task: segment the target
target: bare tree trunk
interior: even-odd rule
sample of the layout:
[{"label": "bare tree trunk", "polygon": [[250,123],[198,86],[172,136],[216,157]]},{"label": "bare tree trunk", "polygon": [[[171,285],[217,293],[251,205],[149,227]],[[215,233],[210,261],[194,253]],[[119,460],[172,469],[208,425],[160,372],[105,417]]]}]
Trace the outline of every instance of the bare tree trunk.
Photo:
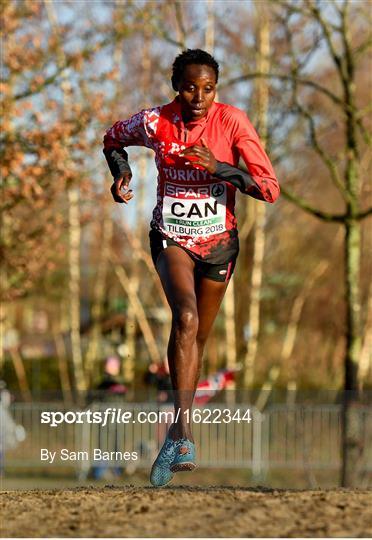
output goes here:
[{"label": "bare tree trunk", "polygon": [[114,268],[120,282],[128,296],[129,302],[131,303],[148,349],[151,361],[159,363],[161,359],[157,344],[150,326],[147,320],[145,312],[137,293],[137,291],[133,289],[133,284],[129,278],[129,277],[120,263],[116,262]]},{"label": "bare tree trunk", "polygon": [[[127,385],[132,385],[134,381],[135,375],[136,351],[136,337],[137,321],[135,311],[131,302],[129,302],[125,326],[125,346],[126,355],[123,362],[123,377]],[[138,293],[138,281],[131,277],[131,285],[136,293]]]},{"label": "bare tree trunk", "polygon": [[334,347],[333,355],[332,356],[332,365],[333,373],[335,374],[340,372],[340,359],[343,357],[345,348],[345,339],[343,335],[339,336]]},{"label": "bare tree trunk", "polygon": [[[263,265],[265,246],[265,223],[266,207],[262,202],[258,202],[256,206],[255,236],[254,245],[253,264],[251,280],[251,298],[249,312],[249,321],[250,333],[244,365],[244,385],[249,388],[253,385],[255,360],[257,354],[260,323],[260,299],[263,275]],[[256,5],[257,11],[258,41],[258,51],[257,66],[259,71],[263,73],[268,73],[269,69],[270,39],[270,28],[267,7],[263,1]],[[266,80],[263,78],[257,81],[258,113],[258,129],[264,145],[265,145],[267,136],[267,116],[269,95],[268,94],[268,85]]]},{"label": "bare tree trunk", "polygon": [[255,200],[250,197],[246,197],[243,201],[245,206],[245,210],[244,221],[241,227],[239,232],[239,236],[240,240],[244,246],[247,241],[247,239],[254,227],[255,221]]},{"label": "bare tree trunk", "polygon": [[186,32],[184,25],[182,3],[177,0],[173,2],[174,11],[175,9],[176,25],[177,39],[181,50],[186,48],[186,41],[187,37]]},{"label": "bare tree trunk", "polygon": [[161,300],[164,306],[168,309],[168,303],[163,289],[160,281],[157,276],[154,272],[154,268],[152,259],[150,255],[144,249],[138,236],[133,234],[128,228],[123,219],[122,224],[126,238],[130,245],[132,252],[136,254],[146,265],[153,279]]},{"label": "bare tree trunk", "polygon": [[[225,295],[224,303],[226,351],[226,367],[229,369],[234,369],[237,364],[237,352],[236,335],[235,312],[234,280],[232,276]],[[232,406],[236,400],[236,386],[235,381],[231,381],[228,383],[227,390],[226,401],[229,406]]]},{"label": "bare tree trunk", "polygon": [[365,383],[371,380],[372,372],[372,304],[372,286],[370,283],[368,294],[368,299],[367,312],[365,326],[365,332],[360,358],[359,380],[360,388],[362,389]]},{"label": "bare tree trunk", "polygon": [[215,41],[214,6],[214,0],[207,0],[207,18],[206,22],[205,45],[205,49],[211,54],[213,54]]},{"label": "bare tree trunk", "polygon": [[359,483],[360,473],[360,462],[363,449],[363,438],[361,417],[359,413],[360,399],[358,384],[358,370],[362,343],[361,332],[360,272],[361,264],[361,222],[356,218],[359,212],[360,176],[358,152],[355,85],[355,58],[351,52],[350,31],[347,21],[347,16],[349,5],[345,1],[341,15],[343,33],[342,37],[345,55],[345,62],[342,73],[346,118],[346,157],[345,180],[346,189],[349,196],[346,206],[345,235],[345,280],[346,318],[346,351],[344,365],[345,372],[344,379],[343,436],[343,460],[341,478],[342,486],[357,487]]},{"label": "bare tree trunk", "polygon": [[352,221],[346,225],[345,261],[346,271],[346,289],[347,311],[347,334],[345,371],[346,375],[345,379],[345,391],[353,393],[357,390],[357,377],[359,357],[361,349],[360,318],[360,311],[361,307],[360,302],[359,279],[360,259],[360,224]]},{"label": "bare tree trunk", "polygon": [[265,244],[265,234],[264,229],[266,209],[262,203],[257,209],[255,227],[255,234],[251,281],[251,297],[249,309],[249,340],[247,346],[247,350],[244,365],[244,380],[245,386],[249,388],[253,385],[255,360],[257,354],[260,323],[260,298],[263,273],[263,264]]},{"label": "bare tree trunk", "polygon": [[[0,374],[2,370],[4,365],[4,343],[5,332],[6,310],[6,305],[5,300],[0,300]],[[1,266],[0,271],[0,282],[5,284],[5,270],[2,264]],[[5,291],[5,286],[4,289]]]},{"label": "bare tree trunk", "polygon": [[309,275],[306,281],[302,286],[300,294],[296,297],[292,306],[291,312],[284,339],[280,359],[280,365],[285,365],[289,360],[292,354],[298,330],[299,323],[304,304],[317,279],[319,279],[326,271],[329,265],[329,261],[321,260]]},{"label": "bare tree trunk", "polygon": [[77,188],[70,188],[68,192],[69,208],[69,274],[70,272],[69,285],[70,303],[69,307],[70,311],[70,330],[72,353],[72,358],[74,369],[74,376],[77,389],[82,398],[86,390],[86,385],[83,367],[80,333],[80,247],[81,229],[80,225],[79,192]]},{"label": "bare tree trunk", "polygon": [[[69,308],[70,312],[70,330],[73,366],[76,388],[80,396],[83,397],[86,390],[86,384],[84,374],[81,348],[80,329],[80,241],[81,233],[79,203],[79,192],[78,188],[72,187],[68,191],[69,213],[69,284],[70,304]],[[48,15],[49,22],[58,38],[58,63],[62,66],[66,65],[66,59],[59,33],[58,22],[54,9],[53,0],[44,0],[44,4]],[[65,71],[61,72],[61,88],[63,99],[64,117],[67,118],[71,108],[71,100],[72,86]],[[70,158],[66,166],[73,168],[73,163]],[[68,136],[65,141],[66,146],[70,146],[71,142]]]},{"label": "bare tree trunk", "polygon": [[12,359],[14,368],[17,376],[18,383],[21,393],[22,397],[24,401],[32,401],[32,397],[29,386],[23,360],[17,347],[12,347],[14,348],[10,348],[10,355]]},{"label": "bare tree trunk", "polygon": [[234,286],[234,279],[232,278],[229,283],[228,288],[225,295],[224,302],[225,324],[226,353],[226,367],[230,369],[235,368],[237,363],[236,348],[236,339],[235,316]]},{"label": "bare tree trunk", "polygon": [[96,373],[97,362],[101,357],[101,348],[100,344],[102,339],[101,324],[101,320],[103,309],[103,304],[105,297],[107,271],[111,248],[111,242],[113,231],[113,221],[106,207],[104,210],[105,213],[102,225],[102,230],[100,246],[101,246],[101,256],[98,264],[95,285],[93,295],[93,302],[91,314],[92,318],[92,329],[89,338],[89,343],[85,361],[85,367],[87,380],[91,383]]},{"label": "bare tree trunk", "polygon": [[263,384],[256,401],[255,406],[259,411],[263,411],[267,403],[271,393],[274,385],[279,376],[280,372],[279,366],[272,366],[269,372],[268,377],[264,384]]},{"label": "bare tree trunk", "polygon": [[72,391],[69,374],[67,359],[67,353],[61,330],[60,325],[55,325],[53,328],[53,337],[55,344],[57,356],[59,374],[60,378],[61,386],[63,397],[65,403],[69,403],[73,401]]},{"label": "bare tree trunk", "polygon": [[359,281],[360,259],[360,223],[350,219],[346,224],[345,252],[346,302],[346,314],[347,322],[344,391],[343,412],[343,438],[342,442],[343,456],[341,476],[341,485],[345,487],[357,487],[360,474],[360,463],[363,450],[362,422],[360,412],[360,401],[358,383],[358,366],[361,350],[360,300]]}]

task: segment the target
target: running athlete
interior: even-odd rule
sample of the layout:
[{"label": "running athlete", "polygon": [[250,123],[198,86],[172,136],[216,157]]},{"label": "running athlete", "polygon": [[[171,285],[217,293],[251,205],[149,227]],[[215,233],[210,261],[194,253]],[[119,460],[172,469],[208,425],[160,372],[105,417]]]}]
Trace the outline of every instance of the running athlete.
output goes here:
[{"label": "running athlete", "polygon": [[[204,347],[234,269],[239,249],[237,226],[234,211],[236,189],[259,200],[274,203],[280,192],[273,168],[252,125],[244,112],[230,105],[215,102],[219,70],[219,66],[213,57],[205,51],[189,49],[178,56],[173,63],[172,87],[178,94],[171,103],[139,112],[127,120],[116,122],[106,133],[104,140],[104,152],[114,179],[111,191],[115,202],[127,204],[133,196],[129,186],[132,175],[125,146],[144,146],[153,149],[158,172],[157,185],[157,201],[150,226],[150,245],[153,261],[167,298],[172,314],[172,324],[168,347],[168,358],[174,395],[175,419],[151,471],[150,482],[156,486],[166,485],[171,479],[174,472],[195,469],[195,448],[189,418],[200,373]],[[239,157],[244,160],[248,173],[238,168]]]}]

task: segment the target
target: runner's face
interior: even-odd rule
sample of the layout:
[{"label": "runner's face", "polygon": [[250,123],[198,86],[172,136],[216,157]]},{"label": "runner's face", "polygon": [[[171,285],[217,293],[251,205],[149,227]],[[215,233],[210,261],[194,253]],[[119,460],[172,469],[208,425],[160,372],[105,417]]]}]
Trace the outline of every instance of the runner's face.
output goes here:
[{"label": "runner's face", "polygon": [[185,69],[181,80],[178,87],[179,95],[183,117],[186,122],[199,119],[204,117],[213,103],[216,93],[216,78],[215,71],[211,67],[206,65],[190,64]]}]

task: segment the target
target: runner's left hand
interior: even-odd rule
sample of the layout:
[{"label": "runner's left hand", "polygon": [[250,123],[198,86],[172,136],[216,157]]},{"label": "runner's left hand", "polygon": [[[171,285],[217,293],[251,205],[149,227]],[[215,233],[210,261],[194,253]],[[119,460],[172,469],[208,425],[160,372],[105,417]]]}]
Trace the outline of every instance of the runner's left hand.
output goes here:
[{"label": "runner's left hand", "polygon": [[200,165],[204,167],[210,174],[215,174],[217,167],[217,162],[213,154],[206,144],[205,139],[201,138],[201,142],[202,146],[195,145],[187,148],[179,154],[182,157],[195,157],[198,159],[190,161],[186,161],[186,164],[196,165]]}]

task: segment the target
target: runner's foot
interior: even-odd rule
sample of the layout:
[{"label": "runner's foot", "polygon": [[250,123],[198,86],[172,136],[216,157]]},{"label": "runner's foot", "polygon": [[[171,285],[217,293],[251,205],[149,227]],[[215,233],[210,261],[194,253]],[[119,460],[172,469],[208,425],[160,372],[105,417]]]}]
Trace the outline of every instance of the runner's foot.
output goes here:
[{"label": "runner's foot", "polygon": [[177,441],[172,440],[168,435],[152,467],[150,475],[150,481],[152,485],[156,487],[160,487],[164,486],[170,482],[173,477],[173,473],[170,469],[170,465],[171,465],[176,455],[178,446],[180,442],[179,440]]}]

